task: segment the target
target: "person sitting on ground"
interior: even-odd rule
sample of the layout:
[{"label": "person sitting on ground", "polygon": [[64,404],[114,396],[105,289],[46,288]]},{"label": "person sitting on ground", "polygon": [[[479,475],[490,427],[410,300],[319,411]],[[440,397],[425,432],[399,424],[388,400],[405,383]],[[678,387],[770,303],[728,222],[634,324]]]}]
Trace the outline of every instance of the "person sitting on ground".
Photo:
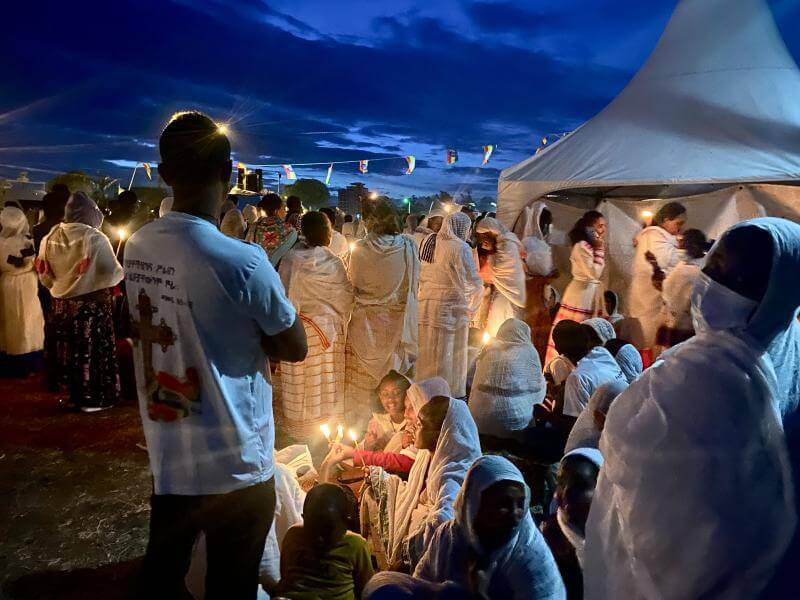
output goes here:
[{"label": "person sitting on ground", "polygon": [[361,506],[362,531],[371,542],[371,547],[381,568],[404,571],[416,565],[437,526],[453,517],[453,503],[469,467],[480,455],[480,446],[477,429],[465,402],[444,396],[435,396],[419,410],[415,444],[418,452],[406,484],[399,477],[387,475],[382,469],[371,466],[367,482],[368,492]]},{"label": "person sitting on ground", "polygon": [[545,366],[544,373],[556,386],[563,385],[567,378],[574,371],[576,363],[586,354],[589,341],[588,329],[581,327],[580,323],[570,320],[563,320],[556,324],[553,330],[553,341],[558,355]]},{"label": "person sitting on ground", "polygon": [[415,577],[434,582],[452,581],[485,598],[552,600],[565,598],[565,589],[555,561],[545,540],[534,524],[530,511],[530,491],[520,471],[508,460],[499,456],[484,456],[475,461],[468,473],[456,500],[454,517],[438,528],[414,573]]},{"label": "person sitting on ground", "polygon": [[261,217],[252,228],[252,234],[248,233],[248,240],[260,245],[265,251],[272,265],[276,266],[286,253],[294,246],[298,239],[299,222],[297,230],[286,224],[283,217],[286,213],[282,199],[276,193],[267,193],[259,203],[259,208],[264,211],[266,216]]},{"label": "person sitting on ground", "polygon": [[374,573],[366,541],[358,534],[347,530],[348,500],[344,490],[338,485],[323,483],[311,489],[307,494],[303,508],[303,524],[292,527],[285,536],[281,550],[281,579],[275,595],[293,600],[357,600],[361,598],[362,591]]},{"label": "person sitting on ground", "polygon": [[[589,398],[600,385],[616,380],[622,382],[627,381],[616,360],[604,347],[599,345],[595,346],[590,342],[588,350],[583,357],[579,358],[575,369],[568,377],[564,386],[564,416],[577,418],[588,403]],[[588,337],[591,327],[583,322],[582,327],[586,328]]]},{"label": "person sitting on ground", "polygon": [[331,240],[328,246],[332,253],[345,262],[349,256],[349,245],[348,241],[344,235],[335,229],[336,219],[336,213],[334,209],[328,207],[324,207],[318,210],[327,217],[331,226]]},{"label": "person sitting on ground", "polygon": [[608,316],[606,318],[612,325],[616,326],[621,321],[625,319],[625,317],[620,311],[620,303],[618,294],[611,290],[606,290],[604,293],[604,301],[605,311]]},{"label": "person sitting on ground", "polygon": [[783,597],[796,579],[798,555],[787,550],[796,530],[797,494],[787,447],[797,449],[796,416],[800,335],[797,318],[800,295],[796,275],[800,270],[800,226],[783,219],[759,218],[737,224],[725,233],[709,254],[692,294],[692,311],[698,335],[662,354],[661,359],[613,402],[599,446],[605,458],[587,523],[584,569],[586,587],[595,597],[759,598],[779,564],[782,568],[769,597]]},{"label": "person sitting on ground", "polygon": [[689,229],[684,232],[681,241],[681,246],[685,253],[683,260],[668,274],[662,285],[661,296],[663,302],[662,319],[663,326],[657,332],[657,344],[666,348],[671,347],[688,339],[694,335],[694,329],[690,312],[691,304],[691,294],[695,284],[699,278],[703,261],[710,247],[704,233],[697,229]]},{"label": "person sitting on ground", "polygon": [[449,388],[445,380],[439,377],[430,379],[410,385],[405,395],[404,427],[392,436],[382,451],[358,450],[343,444],[333,444],[330,451],[323,464],[323,472],[326,464],[334,464],[350,458],[354,466],[377,466],[392,474],[406,475],[410,472],[418,452],[414,445],[418,412],[435,396],[450,396]]},{"label": "person sitting on ground", "polygon": [[590,342],[594,345],[603,345],[607,342],[617,337],[614,327],[606,318],[597,317],[583,321],[583,324],[590,327],[591,331],[589,331]]},{"label": "person sitting on ground", "polygon": [[643,371],[643,364],[641,355],[637,349],[631,344],[625,340],[620,338],[614,338],[606,342],[604,346],[614,357],[623,373],[628,383],[632,383],[640,376]]},{"label": "person sitting on ground", "polygon": [[599,448],[599,442],[604,426],[606,417],[613,401],[628,388],[628,382],[614,381],[604,384],[597,388],[590,398],[587,407],[581,412],[570,433],[564,449],[565,454],[577,448]]},{"label": "person sitting on ground", "polygon": [[526,323],[517,319],[508,319],[498,330],[497,337],[489,342],[479,353],[469,400],[469,407],[480,434],[504,438],[511,437],[514,433],[527,428],[532,422],[534,405],[543,402],[546,392],[546,383],[542,372],[538,353],[531,342],[530,329]]},{"label": "person sitting on ground", "polygon": [[599,471],[603,464],[603,458],[599,450],[592,448],[576,448],[564,456],[560,462],[556,480],[557,482],[554,499],[558,511],[543,522],[542,532],[553,554],[565,584],[568,598],[580,599],[584,597],[583,588],[582,565],[586,522],[590,509]]},{"label": "person sitting on ground", "polygon": [[[399,438],[396,434],[403,431],[408,423],[405,416],[406,394],[411,385],[411,380],[396,371],[391,370],[381,381],[376,391],[376,403],[364,437],[363,448],[369,451],[377,451],[394,452],[400,449],[398,442]],[[392,441],[392,447],[388,446]]]}]

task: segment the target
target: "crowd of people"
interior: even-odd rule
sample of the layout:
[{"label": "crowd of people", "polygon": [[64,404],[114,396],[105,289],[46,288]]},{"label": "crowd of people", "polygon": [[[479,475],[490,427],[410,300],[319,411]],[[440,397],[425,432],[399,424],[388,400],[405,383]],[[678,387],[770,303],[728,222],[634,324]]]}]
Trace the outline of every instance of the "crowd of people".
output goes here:
[{"label": "crowd of people", "polygon": [[[205,597],[254,598],[257,593],[289,598],[605,598],[784,597],[800,558],[795,487],[800,471],[800,285],[800,224],[766,217],[736,224],[711,245],[681,203],[667,202],[636,237],[630,290],[605,289],[607,217],[595,210],[585,212],[570,231],[570,281],[562,293],[553,286],[558,276],[549,239],[553,218],[545,202],[534,202],[524,210],[519,237],[494,217],[451,203],[436,203],[427,215],[402,222],[388,200],[365,201],[361,220],[331,209],[304,211],[298,199],[270,193],[241,209],[228,199],[231,143],[207,116],[192,111],[176,115],[161,133],[159,174],[172,190],[155,219],[115,248],[103,230],[103,214],[88,196],[56,187],[45,197],[43,218],[30,235],[24,212],[9,205],[0,214],[0,363],[6,372],[24,376],[44,360],[49,383],[87,413],[110,407],[120,401],[119,338],[129,339],[153,482],[149,539],[138,592],[145,598],[180,597],[198,560]],[[283,439],[310,446],[323,459],[311,484],[275,453],[276,420]],[[342,424],[355,433],[328,435]]]}]

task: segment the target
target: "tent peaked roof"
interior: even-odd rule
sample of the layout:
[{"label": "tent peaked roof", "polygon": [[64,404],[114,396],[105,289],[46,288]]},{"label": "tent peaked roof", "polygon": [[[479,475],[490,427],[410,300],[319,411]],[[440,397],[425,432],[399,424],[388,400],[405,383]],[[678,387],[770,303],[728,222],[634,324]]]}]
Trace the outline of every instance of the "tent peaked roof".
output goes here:
[{"label": "tent peaked roof", "polygon": [[498,188],[499,212],[505,222],[511,223],[529,201],[558,190],[585,189],[602,196],[611,188],[628,188],[630,197],[663,194],[663,186],[800,180],[800,71],[786,47],[765,0],[681,0],[653,52],[630,83],[603,111],[566,137],[532,157],[501,172]]}]

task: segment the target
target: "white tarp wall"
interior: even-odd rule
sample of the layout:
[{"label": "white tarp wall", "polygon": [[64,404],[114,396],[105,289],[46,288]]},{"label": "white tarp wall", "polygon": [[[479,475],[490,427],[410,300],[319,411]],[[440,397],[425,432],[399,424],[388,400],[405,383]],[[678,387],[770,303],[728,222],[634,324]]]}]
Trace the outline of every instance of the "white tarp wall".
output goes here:
[{"label": "white tarp wall", "polygon": [[[726,188],[706,194],[668,200],[640,200],[612,199],[601,202],[597,209],[605,215],[609,223],[604,280],[606,288],[617,292],[620,297],[624,315],[626,298],[631,276],[631,267],[635,251],[633,240],[642,227],[641,211],[646,210],[657,211],[660,206],[670,201],[678,201],[686,206],[688,213],[687,227],[703,230],[710,239],[716,239],[729,227],[743,220],[767,215],[787,218],[800,223],[800,187],[764,184],[750,185],[743,184]],[[566,234],[585,211],[559,202],[547,202],[553,216],[553,230],[551,234],[555,263],[561,275],[553,285],[562,292],[570,278],[569,256],[571,249]]]}]

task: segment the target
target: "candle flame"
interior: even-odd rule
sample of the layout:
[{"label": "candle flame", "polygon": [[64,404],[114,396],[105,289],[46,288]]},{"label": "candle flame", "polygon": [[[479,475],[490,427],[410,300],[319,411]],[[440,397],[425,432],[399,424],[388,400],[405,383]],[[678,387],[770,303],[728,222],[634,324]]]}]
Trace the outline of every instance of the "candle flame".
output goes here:
[{"label": "candle flame", "polygon": [[117,236],[120,240],[125,240],[128,234],[127,231],[124,227],[119,227],[116,232]]},{"label": "candle flame", "polygon": [[337,432],[336,441],[337,443],[341,441],[344,436],[344,429],[343,425],[339,424],[338,426],[337,424]]},{"label": "candle flame", "polygon": [[353,430],[352,428],[348,430],[348,435],[352,441],[357,443],[358,437],[354,429]]},{"label": "candle flame", "polygon": [[321,425],[320,426],[320,430],[327,439],[330,440],[331,431],[329,426],[327,425],[329,424],[323,424]]},{"label": "candle flame", "polygon": [[350,252],[352,253],[356,248],[356,244],[355,242],[351,242],[349,245]]},{"label": "candle flame", "polygon": [[654,215],[653,211],[645,209],[641,211],[641,217],[645,219],[650,219],[654,217]]},{"label": "candle flame", "polygon": [[489,343],[491,339],[491,335],[488,331],[484,331],[482,338],[482,341],[484,345]]}]

